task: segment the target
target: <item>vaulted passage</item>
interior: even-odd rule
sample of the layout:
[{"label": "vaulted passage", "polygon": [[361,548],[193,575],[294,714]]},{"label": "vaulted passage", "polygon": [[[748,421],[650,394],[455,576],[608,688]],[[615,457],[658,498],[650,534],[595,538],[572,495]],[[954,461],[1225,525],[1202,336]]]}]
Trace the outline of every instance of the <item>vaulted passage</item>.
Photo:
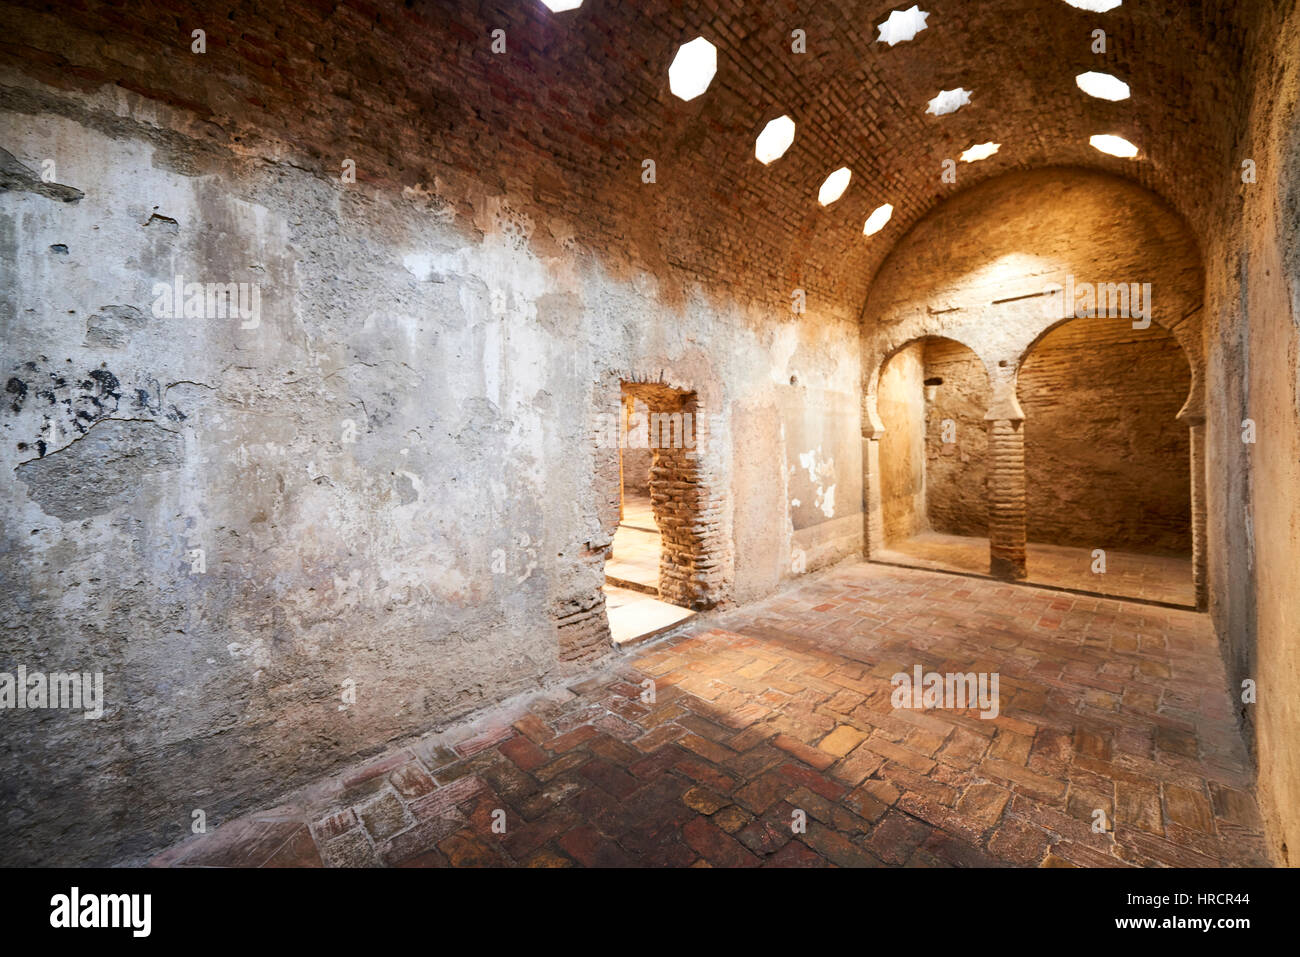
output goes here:
[{"label": "vaulted passage", "polygon": [[[1189,429],[1177,417],[1190,392],[1190,368],[1175,337],[1145,320],[1100,316],[1067,320],[1044,333],[1028,351],[1017,379],[1017,396],[1024,419],[1020,428],[991,434],[985,418],[991,396],[983,362],[971,349],[951,340],[931,336],[904,346],[883,365],[876,400],[884,434],[880,442],[880,483],[884,541],[874,558],[894,564],[979,574],[1006,573],[989,539],[990,518],[1005,514],[997,493],[1006,484],[1023,491],[1023,542],[1017,526],[1013,543],[1024,556],[1023,579],[1031,583],[1195,608],[1190,489],[1191,470]],[[1016,439],[1009,460],[993,461],[995,486],[989,485],[989,446],[1008,452],[1000,434]]]},{"label": "vaulted passage", "polygon": [[1300,835],[1300,243],[1300,11],[1294,1],[983,0],[900,6],[850,1],[379,0],[53,4],[0,0],[0,472],[0,863],[21,865],[910,866],[1291,865]]},{"label": "vaulted passage", "polygon": [[679,609],[698,609],[710,606],[710,572],[718,568],[718,559],[709,551],[716,548],[716,511],[709,508],[711,497],[699,469],[698,457],[707,435],[695,394],[656,385],[624,382],[622,388],[621,434],[619,439],[620,497],[618,530],[613,537],[606,567],[605,595],[616,603],[609,609],[612,642],[621,645],[648,638],[684,621],[689,615]]},{"label": "vaulted passage", "polygon": [[[1192,498],[1194,481],[1204,482],[1204,461],[1192,459],[1193,436],[1204,418],[1201,266],[1197,244],[1178,217],[1157,198],[1115,179],[1064,169],[1025,175],[1010,174],[977,187],[918,225],[882,267],[867,312],[880,311],[880,325],[863,339],[866,386],[867,415],[878,417],[866,458],[869,518],[879,501],[882,528],[875,543],[868,523],[868,552],[880,562],[998,577],[1094,594],[1205,608],[1204,497]],[[1142,230],[1111,228],[1117,210],[1127,223],[1141,219]],[[983,235],[990,220],[1001,225],[991,237]]]}]

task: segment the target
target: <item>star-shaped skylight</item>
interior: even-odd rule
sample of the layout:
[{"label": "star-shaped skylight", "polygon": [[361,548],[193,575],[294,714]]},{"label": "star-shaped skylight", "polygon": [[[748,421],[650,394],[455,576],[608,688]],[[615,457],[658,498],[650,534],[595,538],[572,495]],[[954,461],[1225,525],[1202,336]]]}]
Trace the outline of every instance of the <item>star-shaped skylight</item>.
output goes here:
[{"label": "star-shaped skylight", "polygon": [[717,49],[708,41],[700,36],[680,47],[669,68],[669,83],[671,92],[680,98],[688,101],[702,94],[708,87],[717,70]]},{"label": "star-shaped skylight", "polygon": [[826,206],[840,198],[846,190],[851,178],[851,171],[846,167],[841,167],[829,175],[820,187],[818,197],[819,202],[822,206]]},{"label": "star-shaped skylight", "polygon": [[893,210],[892,204],[884,204],[873,211],[864,224],[864,235],[869,236],[879,232],[888,223],[892,216]]},{"label": "star-shaped skylight", "polygon": [[910,41],[922,30],[926,29],[926,19],[930,14],[920,10],[919,6],[915,5],[907,10],[892,11],[886,21],[878,25],[880,34],[876,42],[887,42],[891,47],[899,42]]},{"label": "star-shaped skylight", "polygon": [[769,122],[757,138],[755,150],[757,159],[764,164],[770,163],[784,154],[793,142],[795,131],[795,123],[788,115],[784,115]]},{"label": "star-shaped skylight", "polygon": [[1102,134],[1090,136],[1090,145],[1102,152],[1122,158],[1131,158],[1136,156],[1138,152],[1137,146],[1121,136],[1109,134]]},{"label": "star-shaped skylight", "polygon": [[926,112],[939,116],[952,113],[970,102],[970,91],[960,87],[952,90],[943,90],[929,102]]},{"label": "star-shaped skylight", "polygon": [[1130,96],[1130,88],[1127,84],[1112,75],[1098,72],[1086,72],[1076,76],[1076,82],[1080,89],[1091,96],[1112,101],[1118,101],[1126,99]]},{"label": "star-shaped skylight", "polygon": [[973,162],[984,159],[996,153],[1000,148],[1000,143],[987,142],[974,145],[963,152],[959,158],[964,162]]}]

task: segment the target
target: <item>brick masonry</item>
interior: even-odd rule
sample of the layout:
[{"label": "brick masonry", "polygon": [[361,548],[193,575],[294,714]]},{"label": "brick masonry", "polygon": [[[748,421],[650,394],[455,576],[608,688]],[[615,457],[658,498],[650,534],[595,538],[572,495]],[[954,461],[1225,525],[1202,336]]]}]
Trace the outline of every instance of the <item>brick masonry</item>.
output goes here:
[{"label": "brick masonry", "polygon": [[[1006,239],[1033,236],[1036,253],[1054,224],[1070,226],[1091,193],[1090,230],[1056,232],[1127,240],[1117,262],[1144,272],[1149,258],[1175,267],[1156,284],[1192,374],[1190,482],[1198,587],[1224,640],[1231,682],[1271,677],[1284,690],[1239,713],[1260,748],[1266,813],[1278,833],[1300,845],[1300,759],[1292,743],[1294,595],[1300,593],[1300,398],[1296,395],[1297,19],[1293,2],[1129,5],[1103,17],[1109,39],[1104,55],[1089,50],[1098,16],[1037,0],[938,7],[917,42],[877,45],[860,4],[592,4],[557,18],[535,3],[237,3],[218,17],[199,2],[0,6],[6,201],[20,207],[5,254],[24,265],[12,343],[36,357],[74,363],[79,374],[112,366],[128,400],[144,390],[151,421],[116,434],[110,428],[51,463],[19,470],[45,424],[33,405],[6,422],[2,467],[32,480],[5,503],[13,594],[48,597],[2,607],[10,657],[49,654],[107,662],[130,677],[93,748],[65,731],[22,727],[13,736],[17,766],[26,752],[44,754],[49,781],[15,784],[6,825],[27,833],[63,834],[71,821],[102,844],[68,851],[72,863],[172,836],[194,790],[180,781],[223,789],[222,812],[245,808],[305,772],[299,754],[326,751],[336,763],[395,735],[440,723],[553,675],[558,657],[586,662],[600,652],[593,585],[605,536],[587,452],[588,388],[606,373],[671,368],[763,455],[721,455],[709,468],[737,499],[726,538],[747,544],[733,594],[761,596],[790,576],[794,546],[832,562],[854,549],[858,504],[814,528],[795,528],[783,482],[797,456],[761,427],[777,410],[838,409],[861,398],[861,415],[836,422],[835,469],[862,470],[861,522],[869,550],[882,539],[875,374],[889,352],[923,334],[951,334],[985,359],[996,403],[1005,402],[1031,338],[1000,340],[998,350],[956,328],[1007,299],[994,326],[1027,332],[1012,299],[1046,277],[1014,268],[969,302],[951,301],[924,281],[971,275]],[[210,330],[140,324],[159,275],[257,268],[282,298],[270,325],[280,334],[256,346]],[[663,81],[672,52],[686,37],[703,32],[719,45],[721,70],[708,96],[683,104]],[[319,662],[361,661],[391,694],[346,718],[331,712],[341,676]],[[769,168],[752,160],[753,137],[770,116],[789,111],[801,125],[789,157]],[[200,588],[180,571],[188,547],[188,523],[220,536],[215,588]],[[499,530],[561,530],[524,581],[486,576],[495,548],[508,552],[516,577],[536,559]],[[1120,105],[1081,98],[1071,79],[1079,69],[1110,68],[1132,84],[1136,96]],[[1085,144],[1100,129],[1122,132],[1140,143],[1138,163],[1102,157]],[[848,194],[827,210],[810,201],[827,170],[847,162],[856,171]],[[993,159],[960,168],[957,184],[939,178],[943,160],[992,137],[1004,144]],[[976,91],[972,106],[951,117],[925,116],[921,105],[942,86]],[[92,473],[102,437],[130,464],[123,476]],[[893,202],[891,226],[870,241],[859,233],[869,210]],[[336,438],[342,418],[384,437],[342,450]],[[82,794],[74,771],[94,759],[113,769]],[[1098,171],[1163,196],[1168,208],[1138,201]],[[572,622],[580,638],[526,629],[523,622]],[[191,29],[207,29],[209,52],[199,65],[189,52]],[[792,288],[809,292],[809,312],[797,321],[787,314]],[[136,825],[116,848],[103,846],[128,808]],[[354,194],[336,186],[341,160],[357,162]],[[58,158],[63,183],[40,184],[43,159]],[[787,54],[791,28],[807,29],[808,54]],[[132,492],[144,506],[115,512],[103,499]],[[356,520],[333,537],[321,516],[340,511]],[[1239,441],[1248,416],[1266,439],[1253,447]],[[506,30],[508,55],[490,53],[490,30]],[[440,491],[435,509],[401,471]],[[659,168],[652,192],[638,178],[646,157]]]},{"label": "brick masonry", "polygon": [[[948,340],[975,353],[987,373],[989,569],[1002,577],[1024,578],[1024,545],[1029,538],[1120,549],[1188,550],[1204,564],[1205,549],[1188,540],[1204,518],[1190,515],[1193,462],[1187,432],[1204,410],[1203,273],[1195,238],[1165,202],[1137,188],[1081,171],[1042,171],[988,182],[958,198],[921,223],[892,253],[873,284],[865,315],[874,323],[863,337],[864,436],[889,445],[880,407],[895,408],[886,374],[911,343]],[[1151,283],[1151,331],[1131,329],[1141,317],[1068,319],[1062,295],[1048,292],[1084,283]],[[875,457],[889,475],[888,448]],[[868,482],[868,489],[887,490],[889,481]],[[911,485],[924,489],[928,480],[913,475]],[[1034,473],[1026,475],[1026,443]],[[923,495],[909,508],[922,514]],[[958,483],[980,473],[961,471]],[[885,538],[891,535],[886,507]],[[1140,220],[1140,235],[1128,226]]]},{"label": "brick masonry", "polygon": [[[1177,418],[1190,389],[1190,369],[1175,339],[1160,327],[1135,331],[1127,319],[1081,319],[1057,327],[1032,348],[1017,379],[1017,395],[1025,420],[1026,535],[1029,542],[1190,556],[1192,551],[1190,427]],[[944,338],[926,338],[893,355],[879,387],[878,411],[885,428],[884,506],[887,517],[886,541],[923,531],[983,537],[988,535],[987,464],[988,432],[984,417],[992,402],[984,364],[968,347]],[[905,362],[912,367],[901,382],[896,378]],[[942,381],[930,391],[923,381]]]},{"label": "brick masonry", "polygon": [[993,419],[988,422],[989,437],[988,510],[991,572],[1000,577],[1015,579],[1026,577],[1026,491],[1024,435],[1024,421],[1009,419]]},{"label": "brick masonry", "polygon": [[[719,867],[1044,866],[1249,866],[1269,863],[1250,783],[1252,771],[1236,729],[1213,634],[1203,615],[918,571],[854,563],[656,646],[555,696],[486,716],[474,725],[415,742],[289,797],[273,811],[251,814],[167,851],[152,862],[160,866],[710,866]],[[990,721],[971,711],[894,709],[890,676],[918,664],[927,670],[998,670],[1001,712]]]},{"label": "brick masonry", "polygon": [[[965,345],[941,338],[925,338],[901,349],[887,362],[878,389],[877,408],[885,433],[882,439],[882,505],[886,518],[886,542],[927,530],[958,535],[988,536],[988,507],[986,483],[987,427],[984,417],[990,405],[988,377],[981,359]],[[925,381],[942,380],[942,385],[927,390]]]},{"label": "brick masonry", "polygon": [[926,403],[925,422],[926,446],[926,505],[931,529],[939,532],[962,535],[987,535],[988,522],[985,491],[988,449],[987,425],[984,420],[991,398],[987,372],[976,354],[961,344],[942,339],[928,339],[924,341],[925,378],[943,380],[934,390],[934,398]]},{"label": "brick masonry", "polygon": [[[918,39],[892,48],[874,41],[888,4],[866,10],[851,0],[741,6],[710,0],[687,8],[662,0],[639,4],[594,4],[557,16],[536,2],[416,2],[239,4],[220,17],[193,0],[166,4],[86,4],[70,17],[34,1],[3,6],[0,57],[52,86],[83,91],[108,83],[194,114],[199,135],[250,142],[270,138],[311,164],[337,169],[342,156],[356,157],[359,178],[388,189],[446,180],[465,198],[481,184],[516,184],[536,220],[564,216],[587,245],[612,244],[618,259],[657,274],[680,291],[687,276],[723,291],[776,304],[797,285],[855,315],[891,242],[938,202],[1002,172],[1053,163],[1119,171],[1164,195],[1201,227],[1247,90],[1240,70],[1266,3],[1218,3],[1168,9],[1137,5],[1102,17],[1062,5],[1046,15],[1040,0],[1014,0],[991,15],[976,5],[938,5]],[[668,93],[665,72],[678,45],[701,34],[719,47],[719,72],[708,94],[685,104]],[[765,168],[753,159],[753,140],[768,120],[783,112],[799,124],[795,144],[783,161]],[[1110,69],[1139,94],[1120,104],[1084,97],[1072,79],[1084,69]],[[1099,128],[1130,135],[1154,160],[1135,167],[1095,152],[1086,141]],[[940,180],[941,162],[988,138],[1004,144],[1000,154],[960,168],[956,184]],[[855,170],[848,195],[825,213],[814,203],[819,182],[840,164]],[[925,105],[939,90],[963,85],[975,91],[971,104],[950,117],[926,115]],[[863,220],[882,201],[895,205],[894,220],[876,243],[862,242]],[[661,189],[651,194],[635,189],[645,157],[657,160]],[[198,70],[188,50],[194,28],[207,28],[209,51]],[[1091,31],[1101,22],[1108,33],[1106,52],[1093,53]],[[808,53],[792,53],[793,29],[805,31]],[[491,53],[493,29],[505,30],[506,53]],[[1021,75],[1004,69],[1009,55],[1026,65]]]},{"label": "brick masonry", "polygon": [[1176,340],[1162,328],[1136,329],[1125,319],[1082,319],[1056,328],[1033,348],[1018,377],[1018,397],[1024,414],[1028,540],[1084,547],[1190,555],[1192,550],[1190,426],[1177,418],[1190,390],[1190,367]]}]

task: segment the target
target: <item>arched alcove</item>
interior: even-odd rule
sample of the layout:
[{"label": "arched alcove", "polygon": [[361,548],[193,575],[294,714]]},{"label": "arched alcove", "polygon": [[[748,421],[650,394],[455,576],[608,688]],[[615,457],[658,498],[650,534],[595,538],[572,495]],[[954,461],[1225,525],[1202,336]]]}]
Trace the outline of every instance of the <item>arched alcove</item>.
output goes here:
[{"label": "arched alcove", "polygon": [[[1166,529],[1154,544],[1142,542],[1138,519],[1119,542],[1160,553],[1191,553],[1196,590],[1176,603],[1205,604],[1204,350],[1202,335],[1204,276],[1199,245],[1184,219],[1160,197],[1127,180],[1089,170],[1064,167],[1009,173],[960,192],[926,216],[895,246],[874,278],[863,317],[865,524],[867,554],[879,559],[900,535],[894,500],[887,509],[889,448],[901,440],[889,437],[889,400],[883,391],[897,374],[885,366],[909,342],[937,336],[961,342],[979,356],[990,377],[984,421],[988,434],[988,469],[965,469],[964,487],[985,489],[988,519],[988,560],[979,563],[968,552],[945,563],[946,567],[1025,579],[1027,505],[1041,519],[1052,496],[1051,481],[1025,474],[1025,436],[1037,435],[1017,395],[1017,375],[1026,356],[1069,316],[1096,314],[1159,346],[1152,356],[1172,356],[1182,363],[1181,393],[1171,415],[1183,433],[1170,439],[1166,421],[1159,441],[1176,448],[1183,463],[1174,496],[1158,506],[1149,496],[1137,511]],[[1108,591],[1119,579],[1071,581],[1069,586]],[[1084,414],[1096,403],[1080,391],[1069,412]],[[1151,444],[1136,433],[1128,440],[1138,448]],[[1058,537],[1050,525],[1043,525],[1039,538]],[[1100,360],[1095,351],[1081,354],[1088,361]]]},{"label": "arched alcove", "polygon": [[[984,485],[987,432],[983,421],[990,394],[988,377],[982,361],[967,345],[944,337],[922,337],[897,348],[881,367],[876,392],[878,413],[884,428],[880,444],[881,495],[885,546],[916,560],[931,560],[961,552],[965,543],[953,540],[960,537],[986,537],[988,530]],[[974,550],[977,565],[986,546],[976,543]]]},{"label": "arched alcove", "polygon": [[1124,578],[1126,590],[1151,598],[1181,604],[1193,604],[1192,542],[1191,439],[1188,428],[1178,417],[1191,389],[1192,371],[1183,349],[1168,330],[1142,321],[1101,316],[1071,319],[1054,326],[1031,345],[1017,373],[1017,397],[1024,415],[1027,569],[1030,578],[1061,578],[1106,592],[1106,582]]}]

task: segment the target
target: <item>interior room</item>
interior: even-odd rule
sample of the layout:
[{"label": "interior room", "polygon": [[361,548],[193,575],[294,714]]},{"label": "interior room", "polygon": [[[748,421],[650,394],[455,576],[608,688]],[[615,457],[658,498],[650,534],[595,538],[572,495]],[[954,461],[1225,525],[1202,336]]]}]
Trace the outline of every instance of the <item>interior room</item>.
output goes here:
[{"label": "interior room", "polygon": [[879,0],[358,0],[46,2],[0,2],[0,466],[0,863],[26,867],[1289,867],[1300,840],[1300,14],[1294,0],[941,0],[915,5]]}]

